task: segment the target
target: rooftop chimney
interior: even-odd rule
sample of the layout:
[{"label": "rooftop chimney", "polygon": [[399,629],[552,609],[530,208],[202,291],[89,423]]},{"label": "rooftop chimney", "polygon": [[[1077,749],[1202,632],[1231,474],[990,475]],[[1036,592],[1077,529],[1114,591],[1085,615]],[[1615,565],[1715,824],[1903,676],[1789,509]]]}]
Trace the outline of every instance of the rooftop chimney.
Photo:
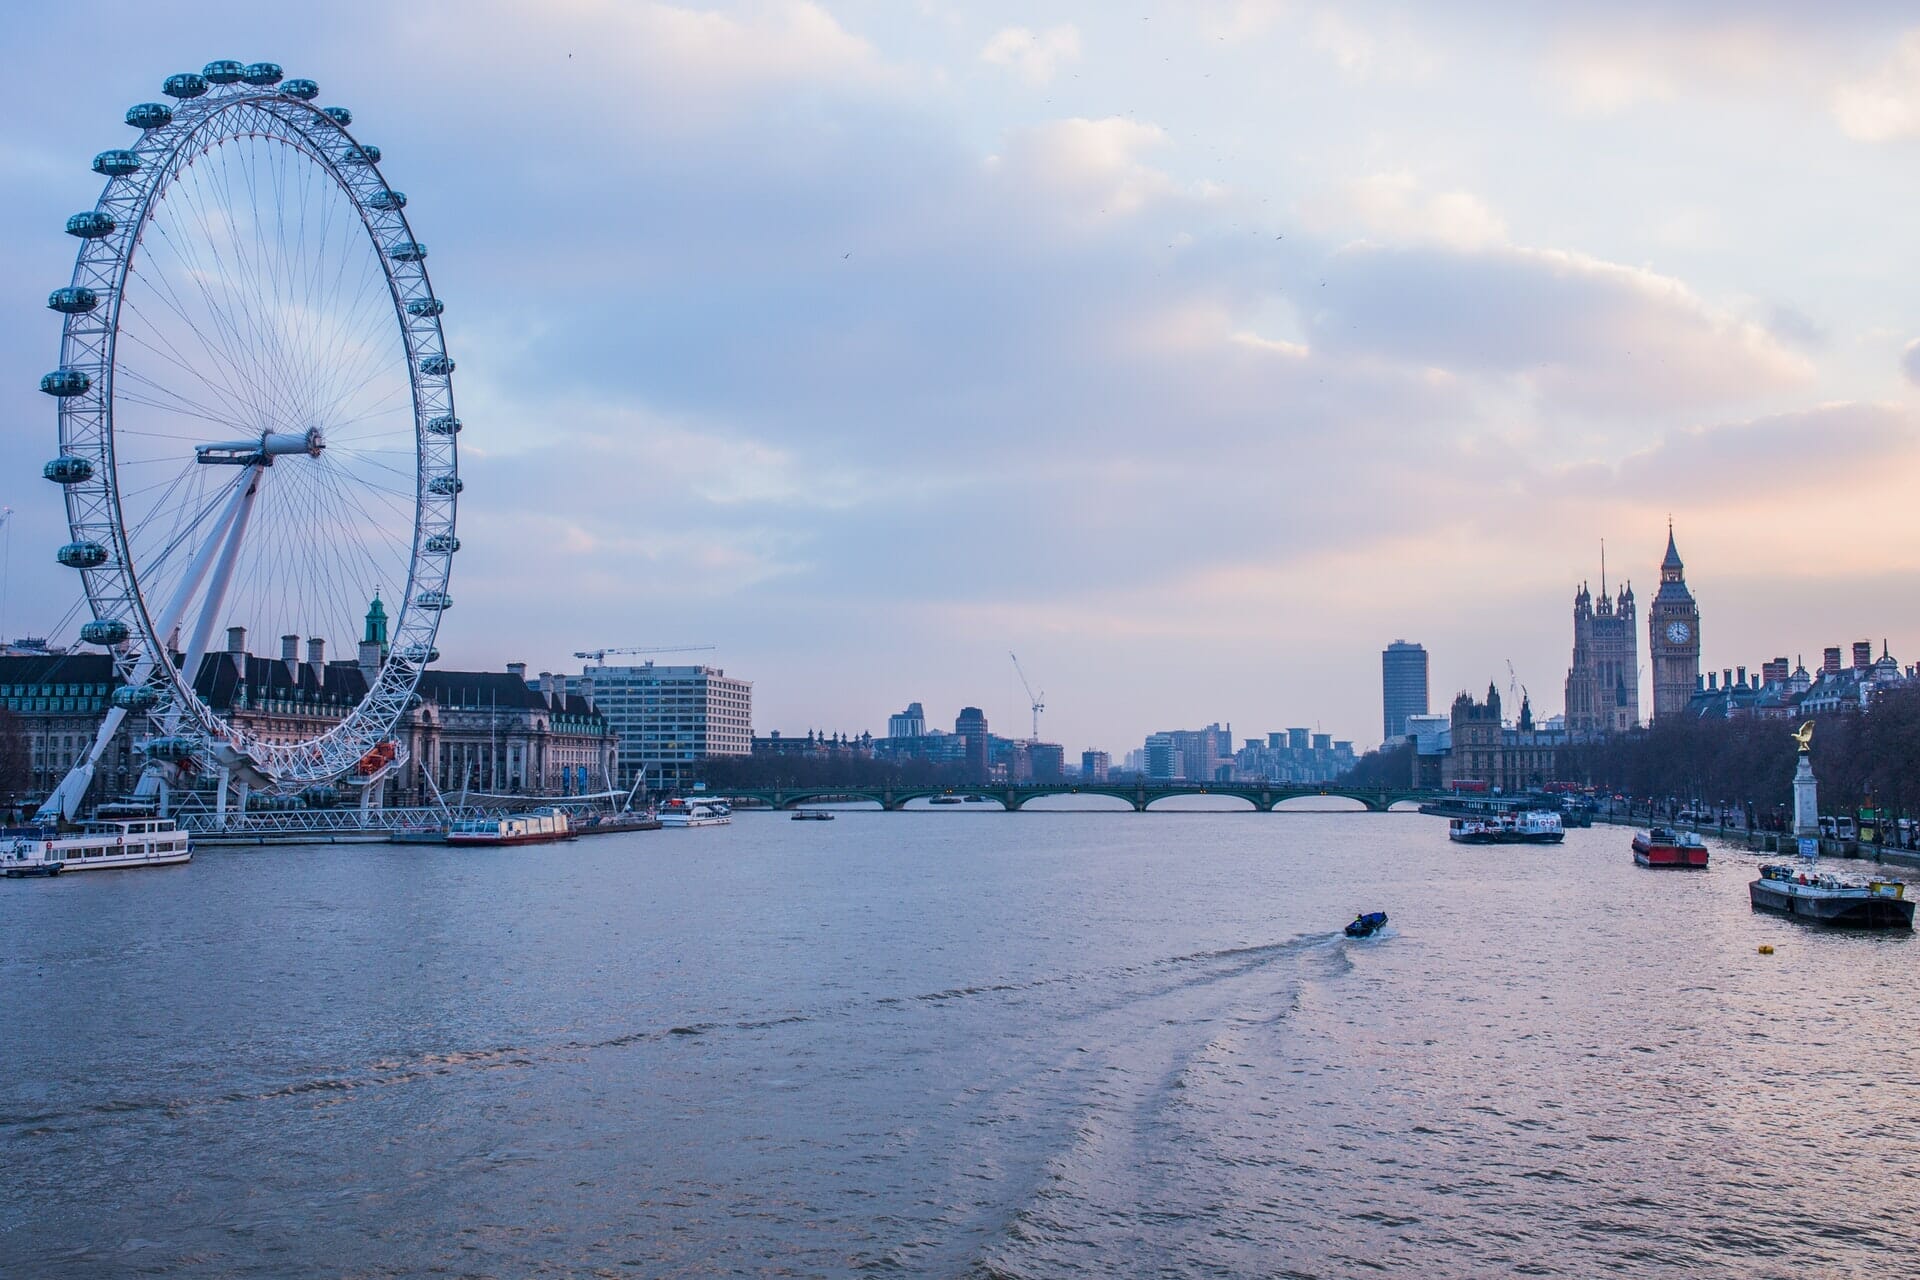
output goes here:
[{"label": "rooftop chimney", "polygon": [[1871,666],[1873,662],[1873,657],[1870,641],[1859,641],[1852,644],[1852,664],[1854,668],[1863,670]]},{"label": "rooftop chimney", "polygon": [[299,636],[292,634],[288,634],[281,637],[281,657],[283,661],[293,664],[298,662],[298,656]]},{"label": "rooftop chimney", "polygon": [[524,662],[506,664],[506,672],[511,676],[517,677],[524,680],[526,673],[527,667]]},{"label": "rooftop chimney", "polygon": [[1747,669],[1744,665],[1737,668],[1738,684],[1743,688],[1747,683]]},{"label": "rooftop chimney", "polygon": [[227,629],[227,652],[231,654],[246,654],[246,627],[234,626]]},{"label": "rooftop chimney", "polygon": [[1707,687],[1709,691],[1718,691],[1718,676],[1714,673],[1709,672],[1707,675]]},{"label": "rooftop chimney", "polygon": [[1838,674],[1841,669],[1841,650],[1837,645],[1824,648],[1823,655],[1822,674]]},{"label": "rooftop chimney", "polygon": [[325,640],[320,637],[310,637],[307,642],[308,650],[308,662],[317,667],[324,667]]}]

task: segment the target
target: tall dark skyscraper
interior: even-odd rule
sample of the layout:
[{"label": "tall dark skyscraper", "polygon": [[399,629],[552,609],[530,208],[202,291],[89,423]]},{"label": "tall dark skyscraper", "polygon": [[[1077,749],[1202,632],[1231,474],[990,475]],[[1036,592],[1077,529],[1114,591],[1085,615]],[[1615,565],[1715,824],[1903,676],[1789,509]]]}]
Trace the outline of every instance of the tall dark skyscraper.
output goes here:
[{"label": "tall dark skyscraper", "polygon": [[1383,722],[1383,741],[1396,742],[1406,735],[1408,716],[1428,714],[1429,708],[1428,656],[1422,645],[1397,639],[1382,652]]},{"label": "tall dark skyscraper", "polygon": [[964,707],[956,718],[955,733],[964,740],[966,772],[970,780],[983,781],[987,779],[989,756],[988,723],[983,711],[976,707]]}]

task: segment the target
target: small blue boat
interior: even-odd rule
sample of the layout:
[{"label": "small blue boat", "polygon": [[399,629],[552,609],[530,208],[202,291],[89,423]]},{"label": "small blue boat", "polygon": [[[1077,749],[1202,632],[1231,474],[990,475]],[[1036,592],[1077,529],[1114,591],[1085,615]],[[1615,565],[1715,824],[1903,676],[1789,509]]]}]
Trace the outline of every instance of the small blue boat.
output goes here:
[{"label": "small blue boat", "polygon": [[1345,935],[1355,938],[1368,938],[1388,923],[1388,915],[1384,912],[1370,912],[1357,915],[1354,921],[1345,926]]}]

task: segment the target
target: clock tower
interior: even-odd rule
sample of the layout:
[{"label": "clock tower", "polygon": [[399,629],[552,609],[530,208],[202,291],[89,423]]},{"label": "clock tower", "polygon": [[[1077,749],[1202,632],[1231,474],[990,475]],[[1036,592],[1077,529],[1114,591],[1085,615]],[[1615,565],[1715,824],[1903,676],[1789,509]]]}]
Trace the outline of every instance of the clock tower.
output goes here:
[{"label": "clock tower", "polygon": [[1683,710],[1696,688],[1700,667],[1700,622],[1698,608],[1685,582],[1683,564],[1678,554],[1670,521],[1668,546],[1661,567],[1661,585],[1649,611],[1650,648],[1653,684],[1654,722]]}]

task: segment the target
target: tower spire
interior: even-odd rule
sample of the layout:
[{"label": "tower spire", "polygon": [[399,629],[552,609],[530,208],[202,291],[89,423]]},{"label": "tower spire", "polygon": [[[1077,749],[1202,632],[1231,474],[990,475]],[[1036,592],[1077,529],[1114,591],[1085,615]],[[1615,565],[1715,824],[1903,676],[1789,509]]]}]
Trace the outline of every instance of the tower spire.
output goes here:
[{"label": "tower spire", "polygon": [[1601,594],[1603,598],[1607,596],[1608,592],[1606,574],[1605,551],[1605,542],[1603,537],[1600,541],[1600,546],[1602,577],[1602,589]]}]

